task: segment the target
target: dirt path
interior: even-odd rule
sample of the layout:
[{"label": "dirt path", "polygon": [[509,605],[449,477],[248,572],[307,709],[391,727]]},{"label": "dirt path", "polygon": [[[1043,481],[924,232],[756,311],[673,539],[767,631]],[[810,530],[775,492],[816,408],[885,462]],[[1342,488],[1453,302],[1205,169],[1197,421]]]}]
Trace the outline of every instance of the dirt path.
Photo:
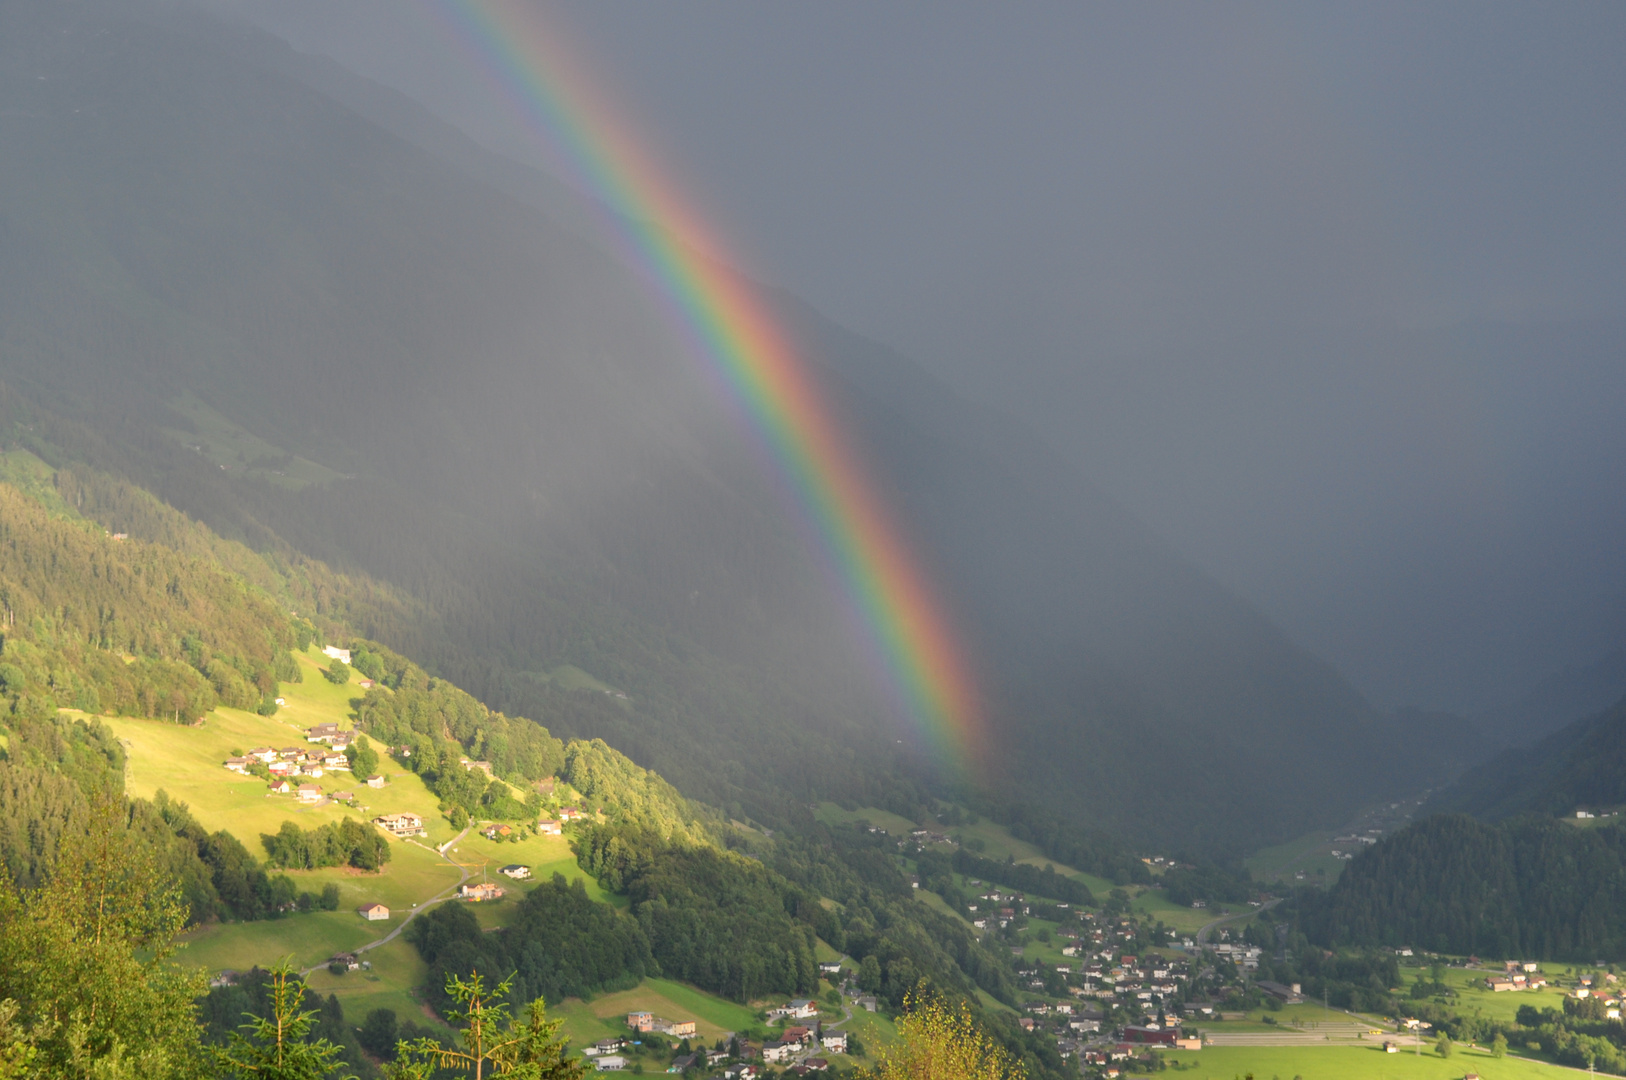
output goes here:
[{"label": "dirt path", "polygon": [[[413,907],[399,925],[386,935],[354,950],[356,956],[389,943],[399,936],[413,919],[433,905],[453,898],[461,885],[467,882],[471,875],[469,868],[451,859],[448,854],[467,834],[475,826],[472,821],[459,834],[439,849],[418,845],[434,852],[458,869],[460,876],[459,881],[426,900],[420,902]],[[323,963],[307,968],[302,974],[306,976],[327,965]],[[416,842],[407,839],[408,844]]]}]

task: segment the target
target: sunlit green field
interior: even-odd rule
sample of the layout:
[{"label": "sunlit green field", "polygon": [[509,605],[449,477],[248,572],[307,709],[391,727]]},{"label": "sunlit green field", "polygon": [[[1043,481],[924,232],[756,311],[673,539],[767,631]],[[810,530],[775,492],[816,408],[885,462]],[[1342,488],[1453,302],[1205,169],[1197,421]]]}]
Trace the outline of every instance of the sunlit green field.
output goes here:
[{"label": "sunlit green field", "polygon": [[[1458,968],[1446,968],[1443,980],[1456,991],[1457,997],[1450,1007],[1461,1013],[1512,1022],[1520,1006],[1528,1005],[1538,1008],[1561,1010],[1564,992],[1550,987],[1542,990],[1492,992],[1484,983],[1485,978],[1498,972],[1486,970],[1474,971]],[[1405,982],[1409,985],[1421,970],[1427,976],[1428,968],[1418,969],[1402,969]]]},{"label": "sunlit green field", "polygon": [[[1305,1080],[1459,1080],[1469,1072],[1477,1073],[1485,1080],[1553,1080],[1574,1075],[1573,1070],[1510,1055],[1499,1060],[1484,1052],[1460,1048],[1447,1060],[1426,1050],[1419,1056],[1407,1051],[1386,1055],[1379,1046],[1303,1047],[1209,1047],[1199,1051],[1168,1052],[1165,1056],[1172,1068],[1182,1068],[1184,1075],[1205,1080],[1231,1080],[1251,1073],[1258,1080],[1301,1078]],[[1131,1069],[1125,1076],[1142,1075]]]}]

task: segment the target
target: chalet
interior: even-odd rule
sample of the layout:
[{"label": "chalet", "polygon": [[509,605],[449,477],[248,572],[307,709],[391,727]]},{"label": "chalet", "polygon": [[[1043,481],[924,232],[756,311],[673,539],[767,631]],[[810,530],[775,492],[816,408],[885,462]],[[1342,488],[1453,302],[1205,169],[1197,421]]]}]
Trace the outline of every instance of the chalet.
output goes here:
[{"label": "chalet", "polygon": [[335,659],[347,665],[352,664],[352,659],[350,650],[328,645],[323,648],[323,654],[332,659]]},{"label": "chalet", "polygon": [[347,803],[354,801],[354,793],[347,790],[334,793],[331,797],[334,801]]},{"label": "chalet", "polygon": [[301,802],[318,802],[324,797],[320,785],[310,784],[302,784],[297,790],[297,796]]},{"label": "chalet", "polygon": [[483,882],[476,884],[463,884],[459,890],[459,895],[462,899],[472,902],[478,902],[499,899],[504,895],[505,890],[493,883]]},{"label": "chalet", "polygon": [[788,1061],[800,1045],[788,1043],[778,1040],[769,1040],[764,1042],[762,1050],[762,1056],[764,1061],[771,1064]]},{"label": "chalet", "polygon": [[329,742],[338,735],[340,730],[338,724],[329,722],[316,725],[306,730],[306,738],[308,742],[318,743]]},{"label": "chalet", "polygon": [[840,961],[826,961],[818,963],[818,969],[821,975],[836,975],[840,973],[842,966]]},{"label": "chalet", "polygon": [[373,903],[362,907],[357,911],[365,920],[372,921],[388,920],[390,914],[388,907],[380,903]]},{"label": "chalet", "polygon": [[330,965],[337,965],[342,967],[346,970],[358,970],[362,965],[356,953],[340,953],[330,959]]},{"label": "chalet", "polygon": [[373,823],[393,835],[400,837],[419,835],[426,835],[421,816],[406,812],[379,816],[373,819]]},{"label": "chalet", "polygon": [[822,1039],[822,1046],[825,1051],[838,1054],[845,1054],[847,1050],[847,1033],[838,1031],[826,1031]]},{"label": "chalet", "polygon": [[627,1068],[628,1059],[620,1055],[602,1055],[594,1060],[595,1068],[599,1071],[621,1071]]},{"label": "chalet", "polygon": [[381,775],[374,775],[368,777],[365,782],[369,788],[381,788],[385,786],[385,778]]},{"label": "chalet", "polygon": [[358,685],[363,689],[371,689],[376,685],[373,680],[368,679],[364,679],[359,681]]},{"label": "chalet", "polygon": [[564,822],[584,819],[587,815],[580,808],[573,806],[562,807],[559,813],[559,821]]},{"label": "chalet", "polygon": [[528,866],[517,864],[511,864],[501,868],[498,872],[516,880],[527,880],[531,875],[531,871]]},{"label": "chalet", "polygon": [[286,776],[295,774],[298,770],[297,765],[291,762],[281,761],[272,761],[267,767],[268,771],[274,776]]},{"label": "chalet", "polygon": [[488,839],[505,839],[513,834],[513,829],[507,825],[492,824],[481,832]]},{"label": "chalet", "polygon": [[330,770],[349,770],[349,760],[346,755],[335,751],[322,755],[322,766]]},{"label": "chalet", "polygon": [[229,758],[225,761],[224,767],[229,770],[240,773],[246,773],[249,765],[253,762],[253,758],[245,756]]},{"label": "chalet", "polygon": [[285,779],[279,779],[272,782],[269,789],[272,793],[281,794],[286,794],[293,790],[292,784]]},{"label": "chalet", "polygon": [[807,1045],[812,1041],[813,1034],[811,1030],[804,1026],[791,1026],[784,1029],[781,1035],[781,1042],[794,1043],[799,1047]]},{"label": "chalet", "polygon": [[537,822],[537,829],[540,835],[551,835],[555,836],[562,835],[562,824],[559,820],[544,819]]},{"label": "chalet", "polygon": [[267,747],[258,747],[250,750],[247,756],[257,758],[263,762],[268,763],[276,760],[277,753],[273,748]]},{"label": "chalet", "polygon": [[784,1006],[769,1010],[768,1014],[771,1019],[781,1017],[795,1019],[815,1018],[818,1014],[818,1008],[817,1003],[810,999],[796,999],[789,1002]]}]

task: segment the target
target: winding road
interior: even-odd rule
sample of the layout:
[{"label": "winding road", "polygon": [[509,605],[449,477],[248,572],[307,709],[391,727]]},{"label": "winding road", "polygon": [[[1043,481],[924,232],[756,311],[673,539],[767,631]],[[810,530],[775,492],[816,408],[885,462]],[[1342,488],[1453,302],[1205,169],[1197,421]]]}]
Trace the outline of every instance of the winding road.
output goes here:
[{"label": "winding road", "polygon": [[[427,850],[433,851],[459,870],[460,876],[458,881],[430,898],[415,905],[397,927],[386,935],[352,951],[359,957],[363,953],[387,944],[399,936],[413,919],[434,904],[453,898],[458,888],[469,880],[471,875],[468,867],[450,859],[449,853],[467,834],[474,826],[472,820],[456,837],[438,849],[419,844]],[[307,976],[328,964],[323,962],[306,969],[300,974]],[[407,844],[417,842],[412,840],[406,840]]]},{"label": "winding road", "polygon": [[1225,923],[1246,919],[1271,908],[1280,903],[1282,898],[1277,898],[1266,902],[1256,909],[1224,916],[1206,923],[1198,932],[1196,938],[1196,944],[1200,946],[1207,943],[1208,937],[1213,929]]}]

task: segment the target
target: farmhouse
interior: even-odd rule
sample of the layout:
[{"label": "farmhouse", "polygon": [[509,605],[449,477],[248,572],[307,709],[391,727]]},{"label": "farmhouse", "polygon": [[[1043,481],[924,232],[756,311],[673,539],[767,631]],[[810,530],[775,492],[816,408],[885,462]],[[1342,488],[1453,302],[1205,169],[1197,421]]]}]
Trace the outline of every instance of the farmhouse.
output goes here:
[{"label": "farmhouse", "polygon": [[476,884],[465,884],[460,887],[459,894],[462,899],[472,902],[478,902],[499,899],[504,895],[504,891],[501,887],[489,882],[484,882]]},{"label": "farmhouse", "polygon": [[272,793],[281,794],[286,794],[293,790],[292,784],[285,779],[279,779],[272,782],[269,789]]},{"label": "farmhouse", "polygon": [[301,784],[297,790],[297,796],[301,802],[316,802],[322,800],[323,794],[320,785],[310,784]]},{"label": "farmhouse", "polygon": [[371,788],[382,788],[385,784],[385,778],[381,775],[373,775],[366,778],[366,784]]},{"label": "farmhouse", "polygon": [[358,910],[362,917],[370,921],[388,920],[389,916],[389,908],[381,903],[372,903],[364,906]]},{"label": "farmhouse", "polygon": [[373,819],[373,823],[393,835],[400,837],[419,835],[426,835],[422,819],[419,815],[407,812],[384,815]]},{"label": "farmhouse", "polygon": [[499,872],[504,875],[517,880],[523,880],[527,879],[531,876],[531,872],[528,866],[516,864],[511,864],[501,868]]},{"label": "farmhouse", "polygon": [[224,767],[232,771],[240,773],[246,773],[249,764],[255,759],[246,756],[229,758],[225,761]]},{"label": "farmhouse", "polygon": [[347,665],[351,664],[352,660],[350,650],[339,648],[335,646],[328,645],[323,647],[323,654],[333,659],[338,660]]},{"label": "farmhouse", "polygon": [[557,820],[543,819],[538,822],[537,827],[539,834],[544,835],[562,835],[562,823]]},{"label": "farmhouse", "polygon": [[338,724],[329,722],[316,725],[306,731],[306,739],[310,742],[329,742],[340,733]]}]

